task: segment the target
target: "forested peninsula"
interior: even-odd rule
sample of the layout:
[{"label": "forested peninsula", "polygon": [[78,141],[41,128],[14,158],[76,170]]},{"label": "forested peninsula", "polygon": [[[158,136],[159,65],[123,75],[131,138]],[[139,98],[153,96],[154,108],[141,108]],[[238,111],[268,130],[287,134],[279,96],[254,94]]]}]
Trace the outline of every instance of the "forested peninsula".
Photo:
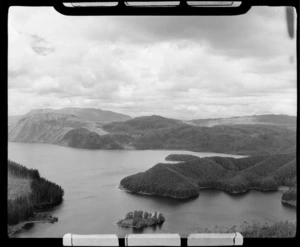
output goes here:
[{"label": "forested peninsula", "polygon": [[179,199],[186,199],[198,196],[201,189],[209,188],[214,189],[219,189],[233,194],[244,193],[252,189],[264,191],[276,191],[281,186],[292,187],[296,186],[296,153],[289,153],[285,154],[253,156],[238,159],[229,157],[215,157],[195,158],[195,156],[188,157],[188,155],[171,155],[166,158],[175,162],[176,158],[181,162],[175,163],[160,163],[145,171],[123,178],[120,182],[119,188],[133,193],[164,196]]},{"label": "forested peninsula", "polygon": [[29,169],[15,162],[8,160],[8,196],[7,207],[8,219],[8,236],[11,237],[17,232],[23,229],[28,224],[38,222],[48,222],[52,223],[58,220],[56,217],[53,217],[44,213],[40,213],[41,210],[52,207],[61,203],[63,199],[64,191],[60,186],[40,176],[38,170],[33,169]]}]

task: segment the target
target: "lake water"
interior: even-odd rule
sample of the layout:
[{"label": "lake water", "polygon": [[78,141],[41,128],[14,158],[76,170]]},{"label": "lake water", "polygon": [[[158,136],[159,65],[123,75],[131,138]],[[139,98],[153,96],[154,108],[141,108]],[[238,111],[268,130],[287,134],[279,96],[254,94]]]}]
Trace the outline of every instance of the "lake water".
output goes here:
[{"label": "lake water", "polygon": [[20,233],[16,237],[29,237],[33,238],[40,237],[61,237],[66,233],[89,234],[116,234],[120,237],[124,237],[127,233],[132,233],[132,229],[121,228],[115,223],[128,212],[134,210],[145,210],[149,212],[160,211],[165,216],[166,220],[160,227],[144,229],[143,233],[158,233],[165,232],[185,234],[195,232],[199,229],[227,226],[239,225],[246,221],[250,223],[254,221],[272,223],[282,220],[296,220],[296,210],[282,205],[281,200],[282,191],[265,193],[257,191],[252,191],[242,195],[232,195],[216,190],[203,190],[196,199],[181,201],[174,199],[151,196],[144,196],[127,193],[118,189],[119,181],[126,176],[143,171],[160,162],[167,162],[163,159],[168,155],[174,153],[180,153],[197,155],[202,157],[207,156],[234,156],[225,154],[186,152],[188,151],[146,150],[141,151],[127,150],[114,151],[100,150],[89,150],[77,149],[46,144],[8,143],[8,158],[28,167],[38,169],[41,176],[62,186],[65,192],[63,203],[51,210],[51,214],[59,218],[58,222],[53,224],[47,223],[35,223],[33,227]]}]

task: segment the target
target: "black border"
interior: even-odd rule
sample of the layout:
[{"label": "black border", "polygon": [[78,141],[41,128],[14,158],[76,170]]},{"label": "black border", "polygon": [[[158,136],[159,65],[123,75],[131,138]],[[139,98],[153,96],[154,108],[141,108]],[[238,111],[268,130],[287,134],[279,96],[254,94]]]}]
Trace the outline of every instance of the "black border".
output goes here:
[{"label": "black border", "polygon": [[[195,10],[189,11],[186,7],[182,7],[174,12],[167,13],[157,8],[152,9],[151,11],[138,9],[139,13],[135,10],[129,10],[125,5],[121,5],[113,10],[104,13],[98,10],[93,10],[89,13],[71,13],[65,12],[66,10],[61,8],[61,0],[0,0],[0,10],[1,54],[0,63],[2,67],[2,73],[0,73],[1,81],[1,91],[2,95],[0,99],[1,112],[3,117],[1,122],[1,136],[0,138],[2,146],[1,153],[0,178],[1,184],[0,188],[1,192],[1,197],[5,199],[1,201],[0,207],[1,219],[1,242],[9,245],[26,246],[24,245],[37,246],[47,245],[54,246],[62,246],[62,238],[8,238],[7,231],[7,204],[3,202],[7,200],[7,168],[8,148],[7,144],[8,136],[8,128],[7,124],[8,118],[8,87],[7,83],[8,75],[8,63],[7,59],[8,53],[8,15],[10,6],[55,6],[56,10],[61,10],[62,14],[97,15],[101,14],[104,15],[217,15],[226,15],[223,9],[216,13],[208,9],[204,11],[195,12]],[[243,246],[253,246],[258,244],[267,245],[277,245],[295,246],[299,239],[298,226],[298,207],[297,210],[297,232],[295,238],[256,239],[256,238],[244,239]],[[243,11],[251,6],[294,6],[298,15],[299,9],[299,0],[281,0],[277,1],[273,0],[244,0],[244,8],[239,9]],[[299,71],[299,27],[296,31],[297,47],[297,72]],[[299,77],[297,73],[297,117],[299,114],[299,92],[298,88],[299,82]],[[182,237],[181,242],[182,246],[187,246],[187,239]],[[125,243],[124,238],[120,238],[119,241],[120,246],[124,246]],[[297,162],[298,160],[298,154],[299,140],[297,131]],[[297,28],[299,26],[299,18],[297,14]],[[299,169],[297,169],[297,175],[299,179]],[[241,13],[231,13],[226,14],[243,14]],[[297,129],[298,131],[298,116],[297,118]],[[125,2],[120,0],[118,2]]]},{"label": "black border", "polygon": [[66,7],[58,0],[54,7],[57,11],[63,14],[68,15],[149,15],[153,16],[162,15],[174,15],[178,16],[183,15],[233,15],[244,14],[249,10],[251,6],[246,2],[242,2],[241,6],[233,8],[216,7],[198,8],[192,7],[188,5],[186,0],[183,1],[181,0],[179,6],[167,8],[163,7],[134,7],[126,6],[123,1],[119,0],[117,6],[109,7],[100,7],[70,8]]}]

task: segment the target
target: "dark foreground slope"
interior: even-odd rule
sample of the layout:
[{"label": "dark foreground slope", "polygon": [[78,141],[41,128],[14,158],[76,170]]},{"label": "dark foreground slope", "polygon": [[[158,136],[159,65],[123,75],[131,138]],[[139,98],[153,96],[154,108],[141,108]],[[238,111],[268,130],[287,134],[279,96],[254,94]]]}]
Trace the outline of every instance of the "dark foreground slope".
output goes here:
[{"label": "dark foreground slope", "polygon": [[[60,186],[41,177],[40,176],[38,170],[28,169],[23,166],[12,161],[8,160],[8,198],[7,202],[8,210],[7,214],[8,226],[9,235],[13,234],[14,229],[20,230],[16,227],[12,227],[12,226],[30,219],[31,222],[36,220],[37,212],[38,210],[47,208],[52,207],[61,203],[63,199],[64,190]],[[22,188],[25,184],[26,189]],[[22,182],[20,187],[20,181]],[[50,219],[52,218],[50,215]]]},{"label": "dark foreground slope", "polygon": [[279,186],[294,186],[296,183],[296,157],[294,153],[289,154],[284,154],[248,157],[239,159],[224,157],[214,157],[194,159],[189,161],[172,164],[166,164],[160,163],[146,171],[123,178],[120,183],[120,188],[130,192],[171,197],[181,199],[197,196],[201,188],[210,188],[221,189],[230,193],[242,193],[252,189],[267,191],[277,190]]}]

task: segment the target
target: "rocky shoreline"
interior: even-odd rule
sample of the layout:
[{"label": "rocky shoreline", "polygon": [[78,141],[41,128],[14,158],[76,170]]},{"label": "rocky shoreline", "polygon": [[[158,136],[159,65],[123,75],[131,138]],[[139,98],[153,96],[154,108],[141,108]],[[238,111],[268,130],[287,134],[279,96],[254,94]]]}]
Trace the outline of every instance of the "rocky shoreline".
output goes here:
[{"label": "rocky shoreline", "polygon": [[14,225],[8,225],[8,237],[12,238],[16,234],[22,231],[22,230],[30,228],[31,225],[35,223],[54,223],[58,221],[58,218],[46,213],[34,213],[34,215],[26,220]]},{"label": "rocky shoreline", "polygon": [[286,200],[282,200],[282,203],[287,206],[289,206],[294,208],[298,207],[297,206],[296,200],[292,200],[288,201]]},{"label": "rocky shoreline", "polygon": [[285,190],[282,196],[282,204],[283,204],[290,207],[296,208],[297,206],[297,189],[295,188],[290,188],[287,190]]}]

